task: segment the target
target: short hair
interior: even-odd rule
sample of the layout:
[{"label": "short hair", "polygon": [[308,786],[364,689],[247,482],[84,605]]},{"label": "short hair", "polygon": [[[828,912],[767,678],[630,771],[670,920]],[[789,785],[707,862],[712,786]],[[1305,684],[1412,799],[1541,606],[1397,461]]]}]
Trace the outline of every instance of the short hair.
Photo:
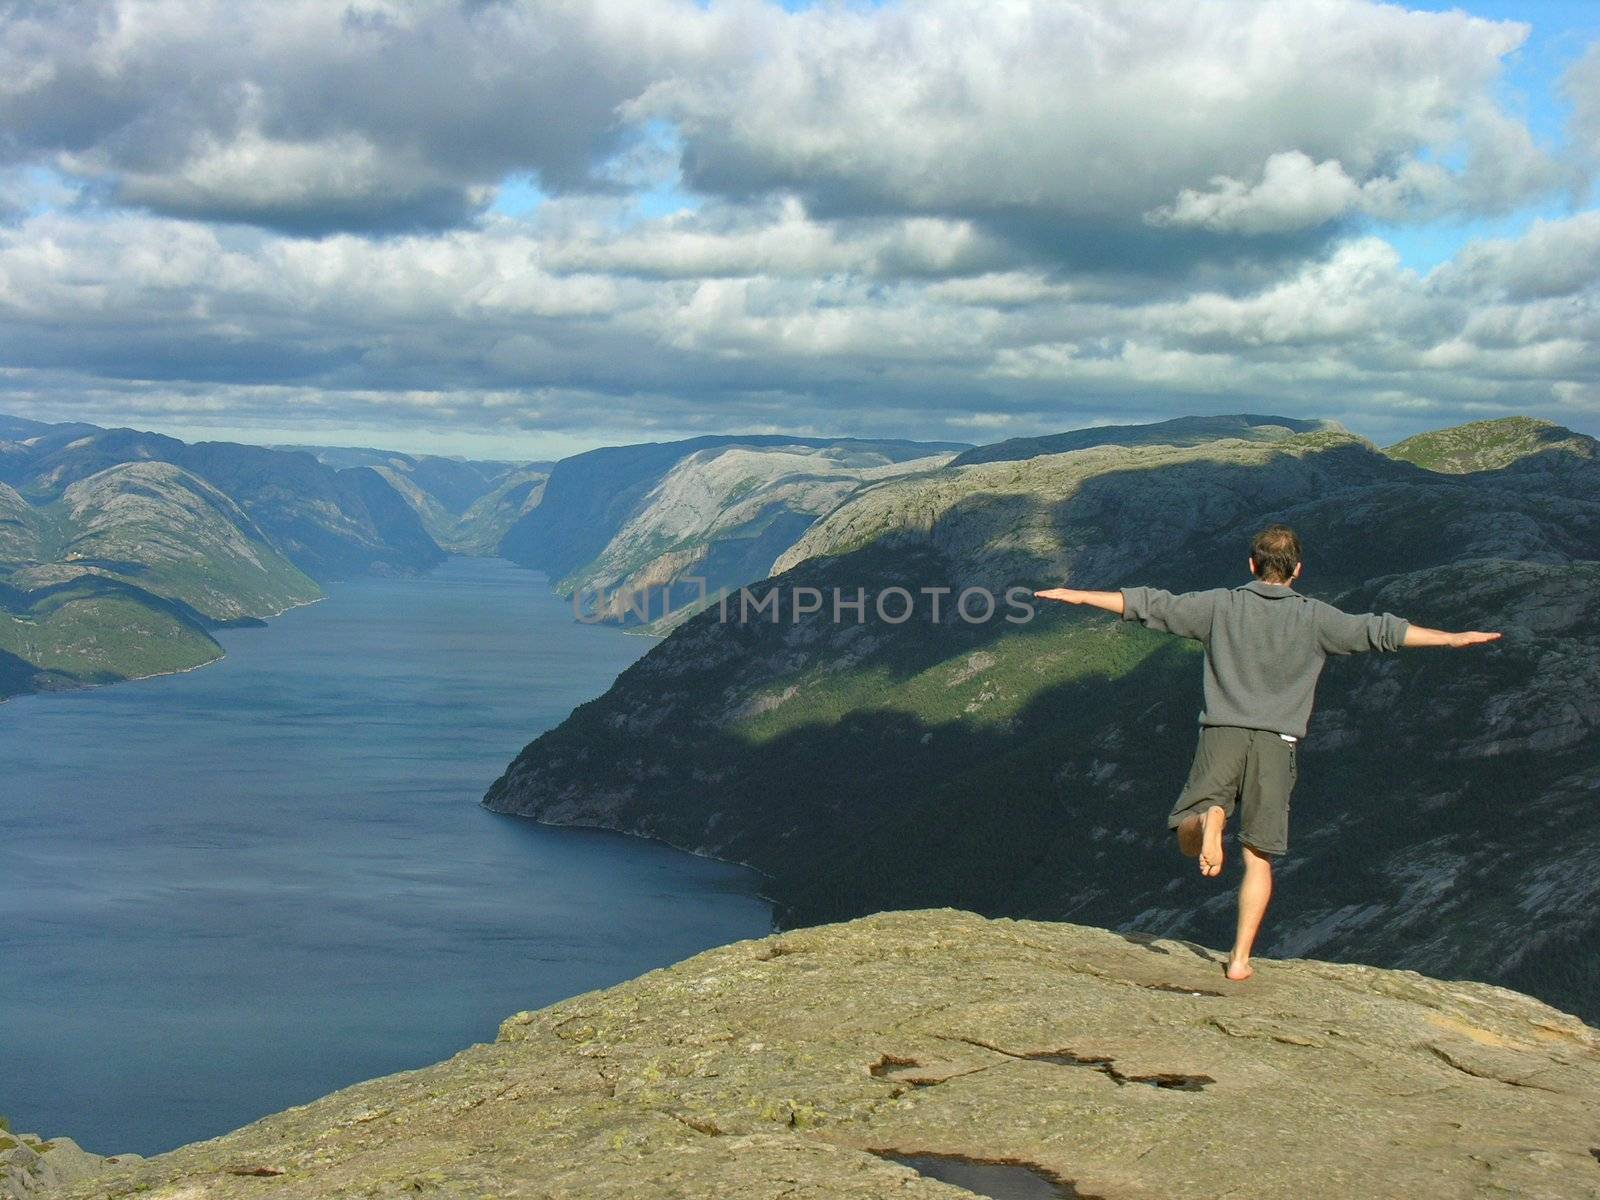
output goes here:
[{"label": "short hair", "polygon": [[1285,524],[1272,524],[1255,535],[1251,545],[1250,557],[1260,578],[1269,582],[1286,582],[1292,577],[1295,567],[1301,560],[1301,544],[1297,534]]}]

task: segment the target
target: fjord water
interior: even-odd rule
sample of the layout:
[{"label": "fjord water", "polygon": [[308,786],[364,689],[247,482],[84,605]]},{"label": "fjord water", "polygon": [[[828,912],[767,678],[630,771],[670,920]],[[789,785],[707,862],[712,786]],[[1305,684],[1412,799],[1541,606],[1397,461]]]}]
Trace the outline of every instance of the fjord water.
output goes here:
[{"label": "fjord water", "polygon": [[362,1079],[431,1063],[493,1036],[501,1019],[772,928],[754,873],[614,833],[552,828],[483,810],[476,801],[524,743],[606,687],[651,641],[578,622],[541,576],[499,560],[452,558],[421,579],[359,579],[329,585],[327,599],[273,618],[265,628],[220,631],[227,657],[193,672],[72,693],[19,698],[0,706],[0,1103],[15,1129],[71,1138],[95,1153],[153,1153],[227,1130]]}]

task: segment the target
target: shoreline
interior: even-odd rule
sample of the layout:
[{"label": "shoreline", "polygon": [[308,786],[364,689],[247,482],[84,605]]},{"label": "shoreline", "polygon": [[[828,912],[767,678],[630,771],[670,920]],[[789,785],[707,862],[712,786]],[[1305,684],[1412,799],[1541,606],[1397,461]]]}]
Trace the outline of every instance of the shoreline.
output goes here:
[{"label": "shoreline", "polygon": [[[186,674],[214,665],[228,656],[225,647],[215,656],[192,666],[128,676],[101,682],[79,682],[67,687],[56,687],[23,691],[0,697],[0,704],[28,697],[93,691],[126,683]],[[327,592],[302,602],[287,605],[280,609],[252,619],[264,622],[279,617],[292,610],[309,606],[327,599]],[[237,629],[250,627],[237,625],[222,625],[205,632],[212,635],[219,629]]]},{"label": "shoreline", "polygon": [[[531,821],[546,828],[557,829],[579,829],[597,831],[654,843],[680,853],[685,853],[710,861],[751,871],[765,881],[775,878],[772,874],[752,864],[719,856],[703,850],[681,845],[661,837],[589,822],[567,822],[548,821],[528,814],[493,808],[480,800],[479,807],[496,815]],[[775,909],[779,901],[762,891],[757,891],[755,898]],[[774,919],[772,932],[782,932]]]}]

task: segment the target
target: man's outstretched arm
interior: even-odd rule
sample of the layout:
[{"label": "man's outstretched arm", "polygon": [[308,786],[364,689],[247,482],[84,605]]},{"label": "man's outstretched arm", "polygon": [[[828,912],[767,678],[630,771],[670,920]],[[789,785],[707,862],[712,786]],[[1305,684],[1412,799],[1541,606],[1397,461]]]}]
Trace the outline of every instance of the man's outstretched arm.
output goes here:
[{"label": "man's outstretched arm", "polygon": [[1503,635],[1499,632],[1468,631],[1464,632],[1450,632],[1410,624],[1401,643],[1403,647],[1422,647],[1437,646],[1457,648],[1494,641]]},{"label": "man's outstretched arm", "polygon": [[1340,655],[1372,650],[1396,651],[1403,647],[1462,647],[1494,641],[1502,636],[1497,632],[1453,632],[1415,625],[1391,613],[1348,613],[1319,601],[1313,601],[1317,612],[1317,629],[1321,648],[1325,654]]},{"label": "man's outstretched arm", "polygon": [[1064,588],[1037,590],[1032,594],[1038,598],[1058,601],[1071,604],[1087,605],[1103,609],[1121,616],[1124,612],[1124,598],[1121,591],[1088,591]]},{"label": "man's outstretched arm", "polygon": [[1066,588],[1048,589],[1034,592],[1036,597],[1096,607],[1155,630],[1201,640],[1209,639],[1219,589],[1175,594],[1161,589],[1139,586],[1110,591],[1088,591]]}]

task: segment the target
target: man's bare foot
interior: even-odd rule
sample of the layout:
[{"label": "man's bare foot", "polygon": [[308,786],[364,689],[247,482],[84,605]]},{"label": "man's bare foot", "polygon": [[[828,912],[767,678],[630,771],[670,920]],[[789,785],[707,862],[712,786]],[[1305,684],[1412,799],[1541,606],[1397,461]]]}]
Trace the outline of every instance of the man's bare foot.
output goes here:
[{"label": "man's bare foot", "polygon": [[1226,967],[1225,974],[1228,979],[1234,981],[1241,981],[1248,980],[1253,974],[1253,968],[1247,959],[1239,960],[1230,954]]},{"label": "man's bare foot", "polygon": [[1222,835],[1226,819],[1226,812],[1221,806],[1213,805],[1205,813],[1203,819],[1202,840],[1199,856],[1199,867],[1202,874],[1211,878],[1221,873],[1224,859]]},{"label": "man's bare foot", "polygon": [[1192,858],[1198,856],[1201,849],[1203,821],[1201,815],[1196,813],[1186,816],[1176,828],[1178,847],[1182,854]]}]

